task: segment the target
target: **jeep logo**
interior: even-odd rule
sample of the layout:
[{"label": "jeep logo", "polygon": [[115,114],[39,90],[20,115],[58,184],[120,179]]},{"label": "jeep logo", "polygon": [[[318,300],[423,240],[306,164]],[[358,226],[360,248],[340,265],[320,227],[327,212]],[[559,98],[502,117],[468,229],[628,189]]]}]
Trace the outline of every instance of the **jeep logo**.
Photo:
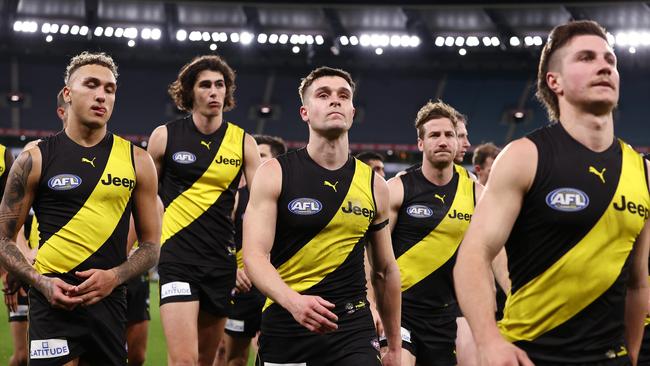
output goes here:
[{"label": "jeep logo", "polygon": [[341,208],[342,212],[347,213],[351,213],[355,215],[358,215],[369,218],[370,221],[372,221],[375,215],[375,211],[367,208],[362,208],[358,206],[354,206],[351,201],[350,202],[349,200],[346,208],[345,206]]},{"label": "jeep logo", "polygon": [[219,155],[215,161],[216,163],[220,164],[229,165],[233,165],[237,167],[239,167],[241,164],[241,159],[235,159],[223,157],[222,155]]},{"label": "jeep logo", "polygon": [[127,187],[130,192],[135,186],[135,180],[126,178],[114,177],[109,173],[105,179],[101,180],[102,185],[107,185],[122,186]]},{"label": "jeep logo", "polygon": [[614,202],[613,207],[617,210],[622,211],[626,210],[632,214],[637,214],[645,220],[649,219],[650,213],[649,208],[631,201],[627,201],[625,195],[621,195],[621,203]]}]

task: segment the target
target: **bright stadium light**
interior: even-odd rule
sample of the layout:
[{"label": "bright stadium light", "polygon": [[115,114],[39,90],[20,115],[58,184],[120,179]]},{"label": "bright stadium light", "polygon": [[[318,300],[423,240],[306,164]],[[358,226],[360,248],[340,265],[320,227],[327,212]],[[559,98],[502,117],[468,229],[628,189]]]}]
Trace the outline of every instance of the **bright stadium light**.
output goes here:
[{"label": "bright stadium light", "polygon": [[88,34],[89,30],[90,29],[86,26],[82,26],[79,31],[79,34],[82,36],[86,36]]},{"label": "bright stadium light", "polygon": [[376,48],[375,51],[376,55],[382,55],[384,51],[383,50],[382,48]]},{"label": "bright stadium light", "polygon": [[201,37],[201,32],[197,31],[191,31],[188,38],[191,41],[200,41],[202,36]]},{"label": "bright stadium light", "polygon": [[460,36],[455,38],[455,45],[459,47],[461,47],[465,44],[465,40],[464,37]]},{"label": "bright stadium light", "polygon": [[492,41],[490,37],[484,36],[482,39],[483,45],[487,47],[491,46],[492,45]]},{"label": "bright stadium light", "polygon": [[492,46],[496,46],[495,47],[500,45],[500,41],[498,37],[494,36],[492,37],[491,38]]},{"label": "bright stadium light", "polygon": [[103,27],[99,26],[97,27],[96,27],[93,34],[95,35],[93,36],[100,37],[103,33]]},{"label": "bright stadium light", "polygon": [[161,30],[158,28],[153,28],[151,31],[151,39],[154,40],[159,40],[161,37]]},{"label": "bright stadium light", "polygon": [[480,43],[478,37],[474,36],[469,36],[466,41],[466,45],[469,47],[475,47],[479,45]]},{"label": "bright stadium light", "polygon": [[57,24],[51,24],[50,29],[50,33],[51,33],[55,34],[58,33],[59,29],[59,25]]},{"label": "bright stadium light", "polygon": [[282,44],[286,44],[288,42],[289,38],[290,37],[286,34],[281,34],[279,37],[279,43]]},{"label": "bright stadium light", "polygon": [[398,35],[394,35],[390,37],[390,45],[395,48],[400,47],[401,45],[401,37]]},{"label": "bright stadium light", "polygon": [[114,29],[111,27],[106,27],[106,29],[104,31],[104,35],[107,37],[112,37],[114,33]]},{"label": "bright stadium light", "polygon": [[371,37],[367,34],[362,34],[359,40],[359,44],[363,47],[367,47],[370,46],[371,42]]},{"label": "bright stadium light", "polygon": [[301,34],[300,36],[299,34],[298,42],[299,44],[303,45],[307,43],[307,36],[303,34]]},{"label": "bright stadium light", "polygon": [[119,27],[115,29],[114,34],[115,37],[120,38],[125,35],[124,34],[125,30],[123,28]]},{"label": "bright stadium light", "polygon": [[207,31],[202,33],[202,40],[205,42],[207,42],[211,40],[211,36],[209,32],[208,33]]},{"label": "bright stadium light", "polygon": [[414,35],[410,37],[410,46],[414,48],[419,46],[421,43],[420,37]]},{"label": "bright stadium light", "polygon": [[257,42],[261,44],[265,44],[267,42],[268,38],[268,36],[264,33],[260,33],[257,38]]},{"label": "bright stadium light", "polygon": [[533,37],[529,36],[525,36],[527,37],[524,37],[524,42],[525,46],[529,47],[533,45]]},{"label": "bright stadium light", "polygon": [[636,52],[636,48],[634,47],[630,47],[628,50],[630,54],[635,54]]},{"label": "bright stadium light", "polygon": [[129,27],[124,30],[124,37],[126,38],[133,39],[137,38],[138,34],[138,30],[137,29],[133,27]]},{"label": "bright stadium light", "polygon": [[306,38],[306,42],[308,45],[312,45],[313,44],[315,40],[314,41],[314,36],[310,35],[307,35]]},{"label": "bright stadium light", "polygon": [[459,52],[459,55],[464,56],[468,53],[467,52],[465,48],[460,48],[458,52]]},{"label": "bright stadium light", "polygon": [[448,36],[445,39],[445,45],[449,47],[453,46],[455,41],[454,37]]},{"label": "bright stadium light", "polygon": [[43,23],[41,27],[41,32],[44,33],[49,33],[50,29],[50,23]]},{"label": "bright stadium light", "polygon": [[22,21],[15,21],[13,25],[13,30],[16,32],[21,32],[23,28],[23,24]]},{"label": "bright stadium light", "polygon": [[290,43],[295,45],[299,43],[299,36],[295,34],[293,34],[292,36],[291,34],[289,41]]},{"label": "bright stadium light", "polygon": [[230,36],[230,41],[234,43],[238,43],[240,39],[239,33],[231,33]]},{"label": "bright stadium light", "polygon": [[273,44],[277,43],[278,39],[278,35],[276,34],[271,34],[268,39],[269,43]]},{"label": "bright stadium light", "polygon": [[400,42],[403,48],[404,47],[409,47],[409,46],[411,43],[411,37],[410,37],[407,35],[402,35],[400,38]]},{"label": "bright stadium light", "polygon": [[211,51],[216,51],[217,49],[217,45],[215,43],[211,43],[209,47]]},{"label": "bright stadium light", "polygon": [[251,44],[254,36],[251,33],[247,32],[242,32],[240,35],[240,40],[243,45],[247,45]]},{"label": "bright stadium light", "polygon": [[351,36],[349,39],[351,45],[354,46],[358,45],[359,44],[359,40],[357,36]]},{"label": "bright stadium light", "polygon": [[321,35],[316,35],[315,37],[315,41],[317,45],[321,45],[324,44],[324,37]]},{"label": "bright stadium light", "polygon": [[70,28],[68,24],[64,24],[62,25],[61,25],[60,29],[60,33],[63,34],[67,34],[69,32]]},{"label": "bright stadium light", "polygon": [[339,39],[340,44],[344,46],[347,46],[349,43],[348,37],[346,36],[341,36]]},{"label": "bright stadium light", "polygon": [[296,54],[300,52],[300,47],[296,46],[293,46],[292,51],[295,55]]},{"label": "bright stadium light", "polygon": [[127,44],[128,44],[129,47],[134,47],[136,43],[135,42],[133,39],[130,39]]},{"label": "bright stadium light", "polygon": [[609,32],[606,33],[607,40],[610,46],[614,46],[616,42],[614,35],[613,35]]},{"label": "bright stadium light", "polygon": [[219,35],[219,41],[222,42],[226,42],[228,41],[228,37],[227,33],[223,32],[220,32]]},{"label": "bright stadium light", "polygon": [[53,38],[53,36],[51,35],[47,35],[45,39],[48,43],[52,42]]},{"label": "bright stadium light", "polygon": [[77,25],[73,25],[71,28],[70,33],[73,35],[77,35],[79,33],[80,27]]},{"label": "bright stadium light", "polygon": [[516,36],[512,36],[510,39],[510,45],[514,47],[516,47],[520,45],[521,43],[520,39],[517,37]]},{"label": "bright stadium light", "polygon": [[440,36],[437,36],[435,40],[435,44],[437,47],[441,47],[444,46],[445,40],[445,38]]},{"label": "bright stadium light", "polygon": [[147,40],[151,39],[151,29],[149,28],[143,28],[141,32],[140,33],[141,38],[145,40]]},{"label": "bright stadium light", "polygon": [[533,44],[536,46],[541,46],[543,44],[543,40],[541,36],[534,36],[533,39]]},{"label": "bright stadium light", "polygon": [[181,41],[181,42],[186,40],[187,38],[187,31],[183,30],[184,29],[179,29],[176,33],[176,37],[177,41]]}]

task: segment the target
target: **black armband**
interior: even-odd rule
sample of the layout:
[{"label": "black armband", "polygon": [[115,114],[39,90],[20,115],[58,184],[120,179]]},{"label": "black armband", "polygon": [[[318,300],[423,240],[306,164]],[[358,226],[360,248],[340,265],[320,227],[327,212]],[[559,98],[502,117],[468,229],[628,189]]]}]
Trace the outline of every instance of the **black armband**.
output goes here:
[{"label": "black armband", "polygon": [[389,223],[389,219],[387,219],[382,222],[377,224],[373,224],[369,226],[367,231],[369,232],[373,232],[378,231],[385,227]]}]

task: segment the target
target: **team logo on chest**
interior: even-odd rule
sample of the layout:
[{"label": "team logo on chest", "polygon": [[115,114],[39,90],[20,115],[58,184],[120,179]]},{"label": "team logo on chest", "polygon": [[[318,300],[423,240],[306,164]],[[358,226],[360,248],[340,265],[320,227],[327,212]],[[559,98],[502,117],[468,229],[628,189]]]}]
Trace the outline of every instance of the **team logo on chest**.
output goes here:
[{"label": "team logo on chest", "polygon": [[323,206],[321,202],[315,199],[309,198],[297,198],[289,202],[288,207],[289,211],[294,214],[303,216],[316,214],[322,210]]},{"label": "team logo on chest", "polygon": [[73,189],[77,187],[82,184],[82,179],[78,176],[70,174],[60,174],[53,177],[48,180],[48,184],[49,188],[59,191],[69,190]]},{"label": "team logo on chest", "polygon": [[589,198],[585,192],[574,188],[559,188],[550,192],[546,197],[546,204],[550,207],[556,210],[566,212],[576,212],[585,209],[589,204]]},{"label": "team logo on chest", "polygon": [[180,151],[173,154],[172,158],[176,163],[185,164],[190,164],[195,162],[197,157],[193,154],[189,152],[185,151]]}]

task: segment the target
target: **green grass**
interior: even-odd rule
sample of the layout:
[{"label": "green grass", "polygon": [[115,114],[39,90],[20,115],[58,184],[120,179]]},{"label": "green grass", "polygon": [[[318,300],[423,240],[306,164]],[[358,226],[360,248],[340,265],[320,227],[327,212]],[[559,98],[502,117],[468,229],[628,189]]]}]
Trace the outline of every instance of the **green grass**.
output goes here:
[{"label": "green grass", "polygon": [[[151,319],[149,327],[146,362],[145,365],[153,365],[158,366],[167,364],[166,344],[160,320],[159,307],[159,294],[157,282],[151,282],[150,287],[151,291],[150,306],[150,311]],[[0,313],[0,365],[7,365],[10,356],[12,352],[13,342],[11,338],[7,319],[8,313],[5,306],[2,303]],[[249,366],[254,365],[254,357],[249,357]]]}]

